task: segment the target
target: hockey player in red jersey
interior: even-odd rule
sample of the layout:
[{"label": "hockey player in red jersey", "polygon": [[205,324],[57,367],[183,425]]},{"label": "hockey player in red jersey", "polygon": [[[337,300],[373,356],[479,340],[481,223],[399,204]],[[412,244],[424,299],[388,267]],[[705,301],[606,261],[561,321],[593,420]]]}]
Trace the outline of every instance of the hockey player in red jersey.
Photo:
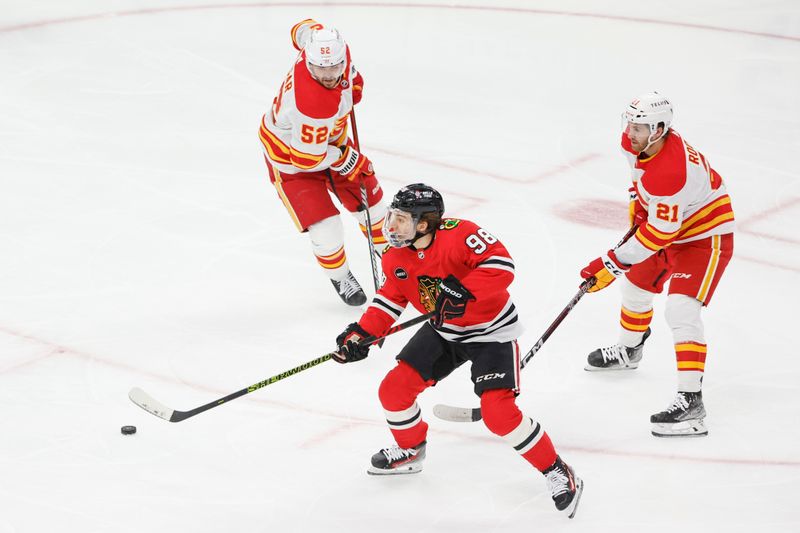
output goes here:
[{"label": "hockey player in red jersey", "polygon": [[[291,31],[292,44],[300,52],[293,66],[283,81],[270,111],[263,116],[259,132],[271,181],[298,230],[309,234],[314,255],[344,302],[356,306],[366,303],[366,296],[349,268],[344,248],[343,229],[338,210],[330,197],[331,192],[344,207],[358,219],[362,232],[377,244],[385,244],[381,231],[386,209],[381,203],[382,191],[374,174],[371,162],[355,148],[348,136],[348,116],[354,105],[361,101],[363,80],[351,62],[350,50],[337,30],[308,19],[296,24]],[[367,191],[371,228],[367,228],[360,190],[362,183]]]},{"label": "hockey player in red jersey", "polygon": [[616,345],[596,350],[589,354],[586,369],[592,371],[636,369],[642,358],[644,343],[650,334],[654,297],[669,283],[665,316],[672,331],[677,363],[678,393],[668,409],[651,416],[652,433],[657,436],[702,436],[708,434],[704,419],[706,415],[701,391],[707,350],[701,314],[702,308],[708,305],[733,253],[734,217],[731,202],[721,177],[710,165],[705,156],[696,150],[671,128],[673,112],[670,100],[656,93],[648,93],[632,101],[625,112],[626,130],[622,137],[622,149],[632,168],[631,224],[639,227],[633,237],[619,247],[596,259],[580,272],[583,278],[595,277],[598,281],[590,292],[600,290],[621,277],[622,300],[619,341]]},{"label": "hockey player in red jersey", "polygon": [[436,384],[465,362],[470,361],[474,391],[480,398],[483,421],[491,432],[501,437],[535,468],[544,474],[557,508],[573,517],[583,488],[583,483],[557,454],[549,437],[539,423],[524,415],[514,402],[519,389],[520,354],[516,339],[521,331],[516,308],[507,290],[514,277],[514,262],[503,244],[492,234],[470,221],[442,217],[444,210],[442,196],[424,183],[403,187],[394,197],[382,231],[390,245],[383,254],[382,263],[386,281],[358,323],[351,323],[337,339],[338,353],[333,359],[343,363],[361,360],[367,356],[369,348],[358,344],[358,340],[370,335],[381,335],[391,327],[409,303],[421,313],[435,312],[434,318],[419,330],[397,356],[398,365],[386,375],[379,388],[379,396],[395,444],[374,454],[368,473],[377,475],[421,472],[426,450],[427,426],[423,419],[416,397],[427,388]]}]

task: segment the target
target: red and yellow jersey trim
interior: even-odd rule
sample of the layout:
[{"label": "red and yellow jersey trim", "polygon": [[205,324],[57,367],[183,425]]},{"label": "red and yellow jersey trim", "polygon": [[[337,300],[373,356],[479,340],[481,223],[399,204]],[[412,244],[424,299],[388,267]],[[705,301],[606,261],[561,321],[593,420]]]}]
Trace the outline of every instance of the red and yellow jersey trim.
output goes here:
[{"label": "red and yellow jersey trim", "polygon": [[706,232],[724,223],[734,220],[730,197],[726,194],[700,210],[688,218],[681,226],[681,232],[676,240],[684,239],[696,236]]},{"label": "red and yellow jersey trim", "polygon": [[648,222],[640,227],[635,234],[636,240],[649,250],[655,252],[668,246],[673,242],[696,237],[708,232],[721,225],[735,220],[730,198],[727,194],[715,200],[692,215],[683,222],[677,231],[670,233],[661,232]]},{"label": "red and yellow jersey trim", "polygon": [[294,166],[302,170],[309,170],[319,165],[325,159],[327,152],[318,155],[310,154],[300,151],[293,147],[290,147],[290,163]]},{"label": "red and yellow jersey trim", "polygon": [[658,230],[648,222],[640,226],[635,235],[635,238],[646,248],[655,252],[668,245],[675,239],[680,232],[680,230],[670,233],[664,233]]},{"label": "red and yellow jersey trim", "polygon": [[290,149],[283,141],[266,128],[263,121],[260,126],[259,135],[260,139],[270,160],[273,162],[286,165],[292,165]]}]

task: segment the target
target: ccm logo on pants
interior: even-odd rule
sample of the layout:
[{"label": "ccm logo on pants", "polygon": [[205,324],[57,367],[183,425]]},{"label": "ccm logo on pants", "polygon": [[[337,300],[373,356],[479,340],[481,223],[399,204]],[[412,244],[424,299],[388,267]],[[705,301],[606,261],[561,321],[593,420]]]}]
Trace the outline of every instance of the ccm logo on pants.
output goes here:
[{"label": "ccm logo on pants", "polygon": [[488,374],[477,377],[475,381],[476,383],[493,379],[499,379],[503,378],[507,374],[503,373],[490,373],[492,374]]}]

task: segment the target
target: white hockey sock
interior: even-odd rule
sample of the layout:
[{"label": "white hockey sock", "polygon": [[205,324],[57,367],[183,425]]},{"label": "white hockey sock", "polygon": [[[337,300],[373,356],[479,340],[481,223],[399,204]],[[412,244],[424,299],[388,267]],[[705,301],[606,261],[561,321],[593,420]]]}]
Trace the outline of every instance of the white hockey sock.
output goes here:
[{"label": "white hockey sock", "polygon": [[343,240],[343,227],[340,216],[335,215],[310,226],[308,230],[311,241],[313,252],[319,264],[329,278],[335,281],[340,281],[346,277],[349,270]]},{"label": "white hockey sock", "polygon": [[623,277],[620,281],[622,297],[621,324],[619,339],[619,344],[629,347],[635,347],[641,342],[644,334],[652,319],[654,294],[639,288],[630,282],[627,277]]}]

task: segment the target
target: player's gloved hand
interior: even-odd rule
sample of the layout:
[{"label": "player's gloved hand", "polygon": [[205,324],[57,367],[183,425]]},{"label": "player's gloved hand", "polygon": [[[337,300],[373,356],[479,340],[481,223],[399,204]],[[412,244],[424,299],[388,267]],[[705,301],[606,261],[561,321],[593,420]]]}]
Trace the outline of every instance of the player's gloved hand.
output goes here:
[{"label": "player's gloved hand", "polygon": [[358,73],[353,80],[352,85],[353,105],[357,104],[361,101],[363,94],[363,78],[360,73]]},{"label": "player's gloved hand", "polygon": [[451,274],[440,282],[440,290],[437,296],[434,309],[435,313],[433,319],[435,327],[440,327],[445,320],[461,317],[465,314],[467,303],[472,300],[476,299],[463,285],[456,277]]},{"label": "player's gloved hand", "polygon": [[361,175],[369,176],[374,174],[372,163],[368,158],[349,145],[341,146],[342,153],[341,157],[331,164],[330,169],[351,181],[357,178]]},{"label": "player's gloved hand", "polygon": [[640,226],[646,222],[648,213],[641,205],[638,200],[638,196],[635,187],[629,187],[629,218],[630,226]]},{"label": "player's gloved hand", "polygon": [[619,277],[623,275],[630,267],[620,262],[617,258],[613,250],[609,250],[607,254],[594,260],[588,265],[581,270],[581,276],[585,279],[595,278],[595,284],[586,292],[595,292],[601,290],[609,285]]},{"label": "player's gloved hand", "polygon": [[348,325],[346,329],[336,338],[337,348],[338,352],[334,353],[332,359],[341,364],[363,360],[368,356],[370,345],[359,345],[358,341],[370,335],[359,324],[354,322]]}]

